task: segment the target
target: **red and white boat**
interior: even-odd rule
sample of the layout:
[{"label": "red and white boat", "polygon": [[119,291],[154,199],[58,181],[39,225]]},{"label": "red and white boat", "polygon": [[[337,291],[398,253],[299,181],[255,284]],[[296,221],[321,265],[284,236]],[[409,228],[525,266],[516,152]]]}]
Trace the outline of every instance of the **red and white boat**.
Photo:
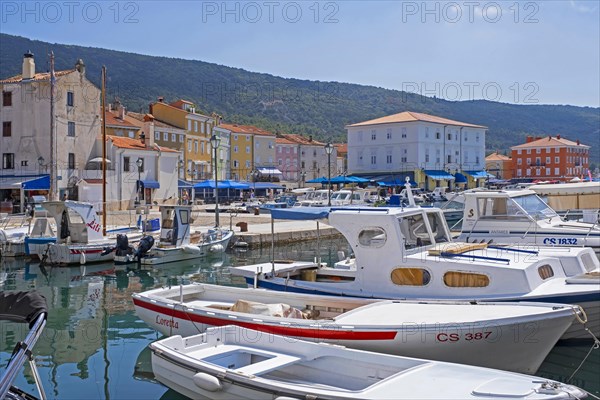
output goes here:
[{"label": "red and white boat", "polygon": [[201,284],[192,284],[175,287],[155,289],[132,295],[137,315],[150,326],[166,335],[188,336],[204,332],[208,327],[231,325],[312,341],[327,342],[358,349],[390,354],[453,362],[528,373],[534,373],[558,340],[582,311],[578,306],[542,303],[484,303],[460,301],[405,301],[311,295]]},{"label": "red and white boat", "polygon": [[[53,201],[41,203],[54,219],[57,229],[56,243],[48,243],[46,250],[37,256],[46,262],[54,264],[84,264],[92,262],[112,261],[115,255],[115,251],[104,251],[108,248],[113,248],[117,237],[117,233],[105,236],[103,234],[102,224],[98,215],[90,203],[68,201]],[[125,234],[130,242],[138,241],[142,236],[142,232],[135,227],[127,232],[123,231],[119,233]]]}]

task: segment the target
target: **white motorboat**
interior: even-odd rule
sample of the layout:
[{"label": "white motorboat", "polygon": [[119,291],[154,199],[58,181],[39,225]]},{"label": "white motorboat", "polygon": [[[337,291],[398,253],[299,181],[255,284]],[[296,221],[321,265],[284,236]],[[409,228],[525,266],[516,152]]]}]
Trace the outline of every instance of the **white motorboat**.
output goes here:
[{"label": "white motorboat", "polygon": [[27,240],[30,238],[50,237],[55,242],[55,234],[47,214],[47,211],[41,207],[41,203],[33,203],[33,208],[22,217],[21,226],[17,227],[0,229],[0,256],[5,257],[17,257],[27,255]]},{"label": "white motorboat", "polygon": [[294,205],[294,207],[302,207],[313,206],[311,207],[327,206],[330,191],[325,189],[320,189],[306,192],[303,199],[299,199]]},{"label": "white motorboat", "polygon": [[559,339],[578,315],[583,319],[583,312],[577,306],[537,303],[517,303],[437,302],[389,300],[383,301],[368,299],[310,295],[202,284],[191,284],[178,287],[153,289],[132,296],[137,315],[149,325],[164,334],[187,336],[203,332],[209,327],[232,324],[261,331],[314,341],[324,341],[354,348],[384,353],[454,362],[533,374]]},{"label": "white motorboat", "polygon": [[[58,235],[55,243],[48,243],[41,254],[39,248],[37,255],[43,262],[62,265],[75,264],[84,264],[92,262],[112,261],[115,255],[115,251],[105,251],[113,246],[119,234],[103,235],[103,228],[99,217],[91,204],[67,200],[68,201],[51,201],[42,203],[42,205],[54,219]],[[142,237],[142,233],[137,229],[133,229],[126,233],[120,233],[127,236],[128,241],[136,242]]]},{"label": "white motorboat", "polygon": [[292,339],[282,336],[263,333],[235,326],[208,329],[206,333],[185,338],[174,336],[149,344],[152,351],[152,369],[157,379],[170,388],[190,398],[233,399],[399,399],[570,399],[587,397],[586,392],[576,387],[537,377],[485,368],[353,350],[340,346]]},{"label": "white motorboat", "polygon": [[[328,224],[338,230],[345,238],[354,252],[355,261],[350,261],[345,269],[335,268],[322,268],[320,262],[297,262],[275,261],[230,268],[232,274],[244,277],[248,285],[289,292],[397,299],[431,299],[503,301],[536,301],[582,305],[588,312],[588,325],[596,336],[600,335],[600,264],[592,249],[580,247],[565,248],[551,247],[511,247],[480,243],[453,243],[441,209],[424,207],[378,208],[326,208],[274,210],[271,217],[293,219],[328,218]],[[563,339],[576,338],[590,338],[589,334],[578,324],[564,334]]]},{"label": "white motorboat", "polygon": [[482,190],[467,191],[462,194],[464,198],[464,210],[461,233],[457,240],[468,241],[492,240],[498,244],[513,244],[517,243],[535,245],[572,247],[577,246],[585,246],[593,248],[596,252],[600,252],[600,224],[564,220],[538,196],[531,190],[500,190],[496,191]]},{"label": "white motorboat", "polygon": [[115,255],[114,260],[115,264],[124,264],[136,262],[146,265],[155,265],[199,258],[212,253],[221,253],[226,250],[234,234],[231,230],[219,228],[210,229],[207,233],[195,232],[191,233],[191,225],[193,221],[191,216],[192,206],[186,205],[168,205],[160,207],[161,217],[161,228],[160,237],[157,245],[153,248],[154,240],[146,237],[140,241],[137,251],[126,253],[122,255]]}]

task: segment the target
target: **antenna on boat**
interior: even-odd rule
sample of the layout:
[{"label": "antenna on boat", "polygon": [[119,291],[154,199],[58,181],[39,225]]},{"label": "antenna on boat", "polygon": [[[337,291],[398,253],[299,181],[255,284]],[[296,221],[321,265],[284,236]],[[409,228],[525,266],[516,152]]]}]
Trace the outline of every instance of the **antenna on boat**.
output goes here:
[{"label": "antenna on boat", "polygon": [[407,199],[410,207],[416,207],[416,204],[412,193],[410,181],[410,177],[407,176],[405,179],[406,183],[405,186],[407,195]]}]

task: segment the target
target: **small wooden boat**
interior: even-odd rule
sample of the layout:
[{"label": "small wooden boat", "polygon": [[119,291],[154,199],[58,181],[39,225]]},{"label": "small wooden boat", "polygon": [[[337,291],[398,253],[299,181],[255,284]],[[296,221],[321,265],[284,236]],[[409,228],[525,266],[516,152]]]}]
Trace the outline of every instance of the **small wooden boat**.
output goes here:
[{"label": "small wooden boat", "polygon": [[309,295],[203,284],[191,284],[178,287],[154,289],[132,296],[137,315],[149,325],[164,334],[186,336],[205,331],[208,327],[232,324],[261,331],[316,341],[325,341],[354,348],[384,353],[462,363],[527,373],[534,373],[555,344],[581,311],[577,306],[534,303],[486,303],[468,302],[398,301]]},{"label": "small wooden boat", "polygon": [[191,232],[192,219],[191,215],[192,207],[188,205],[168,205],[160,207],[161,217],[161,225],[160,237],[157,245],[153,248],[154,240],[149,241],[141,240],[137,250],[129,254],[115,255],[114,264],[126,264],[134,262],[138,262],[144,265],[155,265],[204,257],[212,253],[221,253],[226,250],[234,234],[232,230],[217,228],[210,229],[207,233]]},{"label": "small wooden boat", "polygon": [[174,390],[190,398],[235,399],[406,399],[579,399],[587,397],[586,392],[574,386],[542,378],[485,368],[353,350],[340,346],[298,340],[234,326],[209,329],[206,333],[188,337],[174,336],[151,344],[153,373],[159,381]]}]

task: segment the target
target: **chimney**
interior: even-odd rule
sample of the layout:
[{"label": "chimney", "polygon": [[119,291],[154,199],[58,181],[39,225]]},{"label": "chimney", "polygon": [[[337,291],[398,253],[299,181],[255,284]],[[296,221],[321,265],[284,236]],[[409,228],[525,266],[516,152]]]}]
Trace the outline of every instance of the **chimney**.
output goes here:
[{"label": "chimney", "polygon": [[35,75],[35,64],[33,52],[32,54],[30,50],[28,52],[24,54],[24,57],[22,67],[22,80],[27,80],[32,79]]},{"label": "chimney", "polygon": [[526,143],[534,142],[533,141],[533,136],[528,135],[526,138]]},{"label": "chimney", "polygon": [[158,102],[163,103],[164,102],[164,98],[161,96],[158,97]]},{"label": "chimney", "polygon": [[119,105],[118,110],[117,110],[119,114],[119,118],[122,120],[124,120],[125,114],[125,107],[121,104],[119,102]]},{"label": "chimney", "polygon": [[578,144],[576,145],[580,145],[580,140],[578,139],[576,143]]},{"label": "chimney", "polygon": [[557,139],[561,139],[560,133],[558,136],[557,134]]},{"label": "chimney", "polygon": [[548,141],[550,141],[552,138],[550,134],[548,137]]},{"label": "chimney", "polygon": [[140,141],[143,146],[147,145],[146,144],[146,137],[144,132],[142,131],[140,134]]},{"label": "chimney", "polygon": [[309,142],[312,142],[313,138],[312,135],[309,135]]},{"label": "chimney", "polygon": [[153,147],[155,143],[154,141],[155,133],[154,117],[149,114],[145,114],[143,120],[143,131],[141,132],[146,132],[148,136],[148,145],[149,147]]},{"label": "chimney", "polygon": [[85,70],[86,68],[84,63],[82,59],[78,59],[75,65],[75,68],[80,74],[85,75]]}]

